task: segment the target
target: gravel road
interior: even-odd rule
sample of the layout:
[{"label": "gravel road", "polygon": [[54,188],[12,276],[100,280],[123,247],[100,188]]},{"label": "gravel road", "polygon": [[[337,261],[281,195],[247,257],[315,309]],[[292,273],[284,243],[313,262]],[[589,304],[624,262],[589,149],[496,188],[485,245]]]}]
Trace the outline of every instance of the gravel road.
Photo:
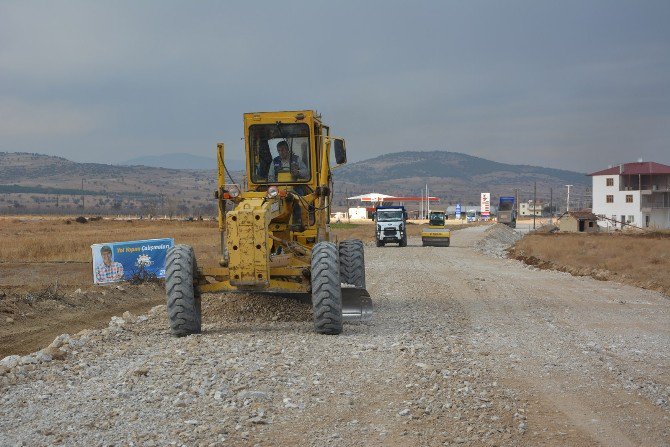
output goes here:
[{"label": "gravel road", "polygon": [[180,339],[170,338],[164,306],[155,307],[148,315],[115,317],[107,329],[59,337],[47,349],[25,357],[8,357],[0,362],[0,445],[343,445],[613,445],[670,445],[670,300],[665,295],[619,284],[529,268],[518,262],[498,257],[510,237],[497,227],[476,227],[454,232],[451,248],[420,247],[420,240],[410,239],[408,248],[366,246],[367,284],[376,306],[374,320],[368,324],[348,324],[340,337],[313,334],[309,303],[297,300],[270,296],[227,295],[205,296],[203,334]]}]

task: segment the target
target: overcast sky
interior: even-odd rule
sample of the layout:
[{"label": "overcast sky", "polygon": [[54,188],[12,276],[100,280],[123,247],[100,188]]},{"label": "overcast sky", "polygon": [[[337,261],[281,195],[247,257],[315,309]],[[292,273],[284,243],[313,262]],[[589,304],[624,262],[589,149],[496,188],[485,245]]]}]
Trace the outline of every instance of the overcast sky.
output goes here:
[{"label": "overcast sky", "polygon": [[644,159],[670,164],[670,1],[563,0],[539,1],[239,1],[67,1],[0,1],[0,151],[28,151],[62,156],[73,160],[117,163],[137,156],[181,152],[213,157],[216,141],[224,141],[232,157],[241,158],[242,112],[273,110],[317,109],[336,134],[346,138],[350,162],[403,150],[449,150],[506,162],[570,169],[585,172],[606,168],[609,164]]}]

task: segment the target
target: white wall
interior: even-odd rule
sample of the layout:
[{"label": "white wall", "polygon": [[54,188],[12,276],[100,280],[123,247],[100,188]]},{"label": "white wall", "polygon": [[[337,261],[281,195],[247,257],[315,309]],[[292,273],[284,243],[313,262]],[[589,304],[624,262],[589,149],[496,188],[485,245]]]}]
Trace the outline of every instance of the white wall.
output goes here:
[{"label": "white wall", "polygon": [[[632,224],[640,227],[644,226],[644,222],[640,202],[641,198],[640,191],[619,191],[620,177],[617,173],[613,175],[606,175],[592,176],[592,192],[593,201],[592,212],[597,215],[601,214],[611,219],[614,215],[617,221],[620,221],[622,215],[626,216],[626,220],[633,216]],[[606,195],[613,195],[614,200],[613,203],[606,203]],[[613,186],[606,186],[606,178],[613,178]],[[633,203],[626,203],[626,195],[633,195]],[[611,225],[603,221],[599,221],[599,225],[606,227]]]},{"label": "white wall", "polygon": [[348,212],[349,214],[350,219],[357,220],[364,220],[368,219],[367,215],[367,211],[366,208],[362,207],[357,207],[353,208],[349,208]]},{"label": "white wall", "polygon": [[[650,216],[650,227],[654,227],[662,229],[666,229],[670,228],[670,209],[652,209]],[[641,226],[645,225],[643,222]]]}]

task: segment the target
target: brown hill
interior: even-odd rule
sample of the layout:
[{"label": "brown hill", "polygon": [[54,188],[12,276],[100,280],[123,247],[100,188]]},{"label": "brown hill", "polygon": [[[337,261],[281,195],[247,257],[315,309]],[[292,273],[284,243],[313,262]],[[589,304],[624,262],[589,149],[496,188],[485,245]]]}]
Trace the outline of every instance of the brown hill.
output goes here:
[{"label": "brown hill", "polygon": [[[216,210],[212,195],[216,187],[216,171],[175,169],[140,166],[123,166],[93,163],[77,163],[64,158],[31,153],[0,153],[0,213],[30,212],[63,213],[120,213],[214,215]],[[588,194],[589,178],[580,173],[530,166],[505,164],[453,152],[434,151],[430,152],[406,152],[389,154],[344,166],[334,172],[335,190],[335,207],[340,208],[347,206],[346,197],[372,191],[395,195],[418,196],[428,183],[431,195],[439,197],[442,204],[457,203],[478,204],[480,192],[491,192],[493,204],[499,195],[513,195],[518,188],[520,200],[532,199],[533,183],[537,182],[538,200],[548,201],[551,187],[554,191],[554,203],[565,203],[565,184],[575,185],[572,196],[576,202],[591,203]],[[83,194],[85,207],[81,208]]]},{"label": "brown hill", "polygon": [[497,197],[514,195],[515,189],[519,191],[520,200],[532,200],[534,184],[537,183],[537,199],[549,202],[551,189],[553,189],[554,201],[565,200],[566,184],[575,185],[570,195],[578,201],[591,203],[589,197],[590,178],[584,174],[571,171],[525,165],[514,165],[497,162],[456,152],[438,151],[421,152],[416,151],[387,154],[374,158],[347,165],[335,172],[337,201],[342,202],[345,197],[373,191],[398,196],[418,196],[428,183],[430,195],[439,197],[442,203],[466,203],[479,204],[480,192],[491,192],[493,204],[497,202]]}]

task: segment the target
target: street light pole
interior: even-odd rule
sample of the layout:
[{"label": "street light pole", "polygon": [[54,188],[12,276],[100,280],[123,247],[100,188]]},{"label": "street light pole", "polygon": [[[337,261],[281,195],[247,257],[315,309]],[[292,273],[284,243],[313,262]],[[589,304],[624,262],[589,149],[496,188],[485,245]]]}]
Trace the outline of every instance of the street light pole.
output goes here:
[{"label": "street light pole", "polygon": [[550,224],[553,224],[553,216],[554,218],[553,209],[553,188],[550,188]]},{"label": "street light pole", "polygon": [[566,210],[566,212],[569,212],[570,208],[569,209],[570,203],[570,188],[574,185],[566,185],[567,189]]},{"label": "street light pole", "polygon": [[536,182],[534,183],[533,184],[533,231],[535,228],[535,216],[537,213],[537,182]]}]

